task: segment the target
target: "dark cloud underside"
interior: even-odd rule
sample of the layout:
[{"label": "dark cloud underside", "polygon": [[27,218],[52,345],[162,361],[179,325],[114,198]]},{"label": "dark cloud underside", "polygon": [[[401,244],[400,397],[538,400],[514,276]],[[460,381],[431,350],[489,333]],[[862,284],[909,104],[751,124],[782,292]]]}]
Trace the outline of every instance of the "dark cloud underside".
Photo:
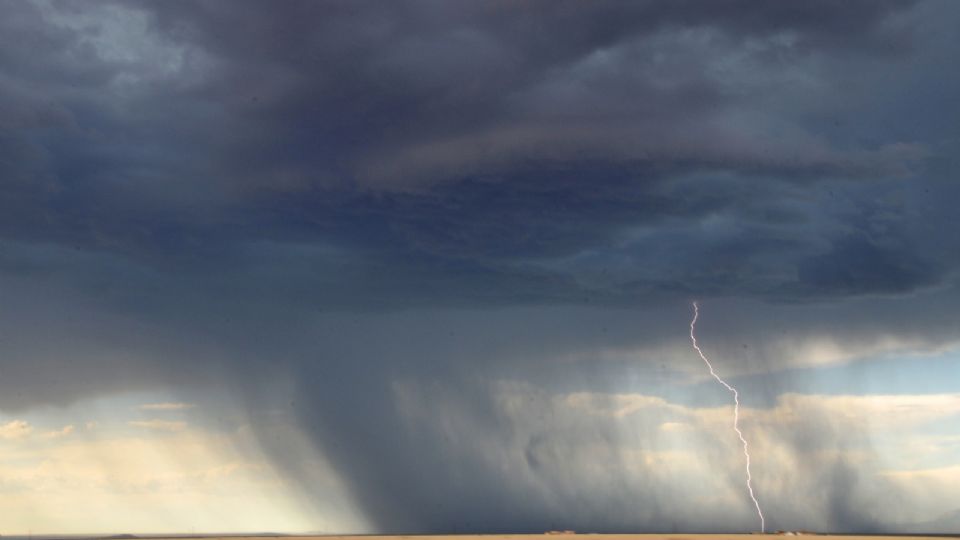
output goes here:
[{"label": "dark cloud underside", "polygon": [[[602,350],[667,347],[685,339],[686,305],[694,297],[734,310],[714,343],[727,354],[755,331],[766,337],[737,367],[756,373],[789,369],[796,358],[776,357],[784,326],[810,339],[828,335],[866,349],[883,337],[933,350],[955,340],[958,252],[960,73],[954,68],[960,8],[948,1],[760,1],[391,3],[295,1],[0,2],[0,281],[6,291],[0,406],[8,410],[69,402],[102,392],[161,385],[204,387],[219,379],[256,409],[260,381],[287,375],[297,382],[291,405],[306,432],[343,475],[348,489],[378,528],[390,531],[537,531],[545,527],[602,530],[705,528],[704,517],[671,514],[638,480],[578,496],[554,473],[582,450],[566,445],[575,432],[617,445],[614,428],[568,424],[526,439],[508,459],[466,452],[447,438],[470,431],[513,445],[517,418],[505,418],[490,394],[491,380],[536,379],[549,388],[617,386],[622,363],[598,360]],[[871,486],[852,464],[831,462],[822,510],[836,530],[869,530],[883,520],[862,509]],[[463,431],[411,424],[396,408],[400,393],[419,389],[445,406]],[[637,364],[672,373],[671,358],[651,353]],[[508,476],[502,463],[523,464],[531,477]],[[536,481],[560,494],[550,501]],[[649,509],[635,515],[625,500]]]}]

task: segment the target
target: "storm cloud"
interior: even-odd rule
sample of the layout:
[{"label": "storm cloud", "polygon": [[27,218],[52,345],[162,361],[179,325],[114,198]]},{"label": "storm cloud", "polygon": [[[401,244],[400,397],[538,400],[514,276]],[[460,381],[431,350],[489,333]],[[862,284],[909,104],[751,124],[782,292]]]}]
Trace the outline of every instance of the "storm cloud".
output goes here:
[{"label": "storm cloud", "polygon": [[[828,407],[794,397],[794,372],[900,353],[926,359],[957,345],[958,203],[960,76],[954,66],[960,8],[947,1],[760,2],[756,1],[399,3],[263,1],[69,2],[0,2],[0,351],[0,407],[7,412],[70,404],[94,396],[149,387],[226,393],[242,402],[265,448],[292,483],[310,477],[270,433],[268,409],[287,409],[376,530],[396,532],[591,530],[740,530],[752,526],[737,497],[680,508],[695,481],[657,473],[658,458],[635,470],[626,447],[663,452],[663,424],[712,426],[696,407],[720,407],[725,396],[705,386],[685,347],[690,299],[705,305],[704,340],[746,387],[764,424],[755,432],[778,450],[777,466],[797,473],[796,496],[777,479],[762,477],[777,527],[804,527],[801,507],[815,526],[837,531],[890,530],[895,484],[873,475],[870,436],[817,413],[802,421],[774,419]],[[584,405],[611,395],[647,396],[628,430],[621,416],[590,416]],[[733,457],[714,448],[702,460],[726,468]],[[718,478],[717,490],[736,490],[740,476]],[[839,453],[809,452],[815,442]]]}]

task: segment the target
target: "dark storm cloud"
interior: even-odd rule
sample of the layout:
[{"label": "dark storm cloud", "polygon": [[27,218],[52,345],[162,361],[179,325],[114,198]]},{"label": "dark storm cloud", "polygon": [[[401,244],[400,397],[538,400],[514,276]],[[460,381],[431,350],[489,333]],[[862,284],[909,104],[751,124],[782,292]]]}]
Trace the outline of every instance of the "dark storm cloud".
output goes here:
[{"label": "dark storm cloud", "polygon": [[[564,460],[588,459],[575,440],[582,435],[602,442],[611,463],[622,464],[615,427],[571,420],[553,432],[529,433],[537,418],[506,418],[489,393],[491,380],[536,380],[549,390],[623,388],[625,370],[638,370],[630,381],[653,395],[678,370],[668,349],[684,336],[689,298],[711,299],[729,315],[711,342],[742,371],[775,371],[805,364],[799,353],[785,355],[782,334],[845,339],[851,358],[889,335],[924,351],[955,341],[957,236],[955,148],[960,80],[952,66],[958,10],[949,2],[729,2],[548,3],[176,2],[0,2],[0,276],[7,291],[0,405],[7,410],[70,402],[86,395],[150,385],[208,386],[216,379],[244,397],[260,429],[270,422],[255,411],[282,400],[344,478],[344,483],[377,528],[390,531],[593,529],[600,530],[707,528],[705,517],[666,511],[677,502],[652,496],[640,480],[617,482],[618,466],[604,469],[608,484],[577,492],[590,475],[561,475]],[[810,476],[824,482],[821,513],[835,530],[865,530],[881,522],[862,510],[865,490],[851,464],[813,464]],[[398,406],[398,380],[438,386],[436,403],[451,414],[450,424],[410,424]],[[292,398],[257,395],[263,381],[285,375],[296,380]],[[482,432],[486,447],[468,451],[454,440]],[[639,350],[640,359],[608,359],[605,352]],[[741,354],[740,343],[759,333],[765,341]],[[280,458],[292,479],[308,477]],[[531,474],[510,476],[503,463]],[[713,526],[742,527],[734,517]],[[835,443],[841,433],[817,431]]]},{"label": "dark storm cloud", "polygon": [[[813,265],[830,250],[810,244],[811,232],[828,242],[849,236],[843,231],[818,230],[817,200],[797,202],[789,213],[804,226],[783,227],[777,209],[795,197],[788,187],[753,188],[748,184],[885,178],[889,185],[905,177],[924,155],[923,144],[886,137],[867,145],[834,140],[801,125],[798,114],[767,93],[784,92],[786,102],[802,99],[789,88],[795,70],[830,92],[838,89],[815,62],[836,56],[898,64],[913,49],[917,27],[910,24],[911,2],[771,6],[736,2],[566,5],[544,10],[535,3],[468,7],[412,3],[385,9],[368,5],[292,3],[280,11],[260,3],[175,2],[143,5],[146,16],[127,5],[96,4],[94,11],[147,36],[132,47],[130,35],[98,27],[74,6],[59,4],[61,25],[51,24],[50,10],[12,4],[8,40],[36,25],[29,63],[20,55],[8,62],[4,87],[23,98],[8,107],[4,148],[9,176],[24,180],[7,183],[6,235],[111,252],[160,265],[182,262],[187,272],[234,262],[250,241],[325,243],[400,272],[370,277],[388,304],[435,296],[434,302],[484,301],[470,291],[482,286],[496,302],[569,300],[603,292],[584,290],[579,276],[557,270],[552,259],[623,246],[625,230],[655,226],[693,259],[729,249],[729,244],[699,245],[681,230],[714,213],[742,223],[742,207],[765,208],[764,223],[741,227],[741,242],[753,256],[765,258],[783,280],[796,265],[791,253],[802,243]],[[777,290],[833,294],[908,291],[937,279],[883,268],[855,290],[845,286],[842,270],[804,270],[805,283],[785,283]],[[640,291],[702,288],[689,260],[678,260],[660,274],[602,283],[611,301]],[[704,292],[762,294],[753,278],[726,280],[718,275]],[[466,285],[429,292],[411,276],[452,276]],[[371,299],[355,294],[343,302],[364,305]],[[600,255],[588,271],[600,271],[607,262]]]}]

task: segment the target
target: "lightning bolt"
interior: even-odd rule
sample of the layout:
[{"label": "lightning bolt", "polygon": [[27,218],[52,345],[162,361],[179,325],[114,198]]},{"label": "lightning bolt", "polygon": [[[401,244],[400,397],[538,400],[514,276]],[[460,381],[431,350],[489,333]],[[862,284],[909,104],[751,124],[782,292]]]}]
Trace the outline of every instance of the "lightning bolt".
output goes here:
[{"label": "lightning bolt", "polygon": [[697,340],[695,334],[695,327],[699,314],[699,308],[697,302],[692,303],[694,310],[694,314],[690,324],[690,336],[693,347],[707,366],[711,375],[728,390],[733,394],[734,402],[734,417],[733,428],[742,443],[744,453],[746,460],[746,484],[750,497],[756,508],[760,520],[761,532],[765,532],[765,523],[763,514],[759,503],[754,493],[752,485],[752,479],[750,467],[751,460],[748,447],[748,443],[743,434],[739,428],[739,393],[735,388],[723,380],[714,370],[713,366],[697,344]]}]

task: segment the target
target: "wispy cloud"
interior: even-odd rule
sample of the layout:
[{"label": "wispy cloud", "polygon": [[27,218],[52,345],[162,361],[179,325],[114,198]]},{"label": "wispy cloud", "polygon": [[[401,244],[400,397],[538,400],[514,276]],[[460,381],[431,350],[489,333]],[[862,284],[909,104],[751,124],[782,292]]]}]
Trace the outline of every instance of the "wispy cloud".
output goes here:
[{"label": "wispy cloud", "polygon": [[28,422],[21,420],[13,420],[4,424],[0,424],[0,438],[8,440],[13,440],[25,438],[33,431],[33,427]]},{"label": "wispy cloud", "polygon": [[187,427],[187,423],[182,421],[170,421],[155,419],[151,420],[139,421],[132,421],[128,422],[128,425],[135,427],[157,431],[176,432],[184,431]]},{"label": "wispy cloud", "polygon": [[191,409],[195,407],[194,404],[179,402],[162,402],[160,403],[153,403],[140,405],[138,408],[141,410],[154,411],[175,411]]},{"label": "wispy cloud", "polygon": [[69,436],[75,431],[75,425],[67,425],[58,430],[53,430],[42,433],[41,436],[48,439],[57,439]]}]

